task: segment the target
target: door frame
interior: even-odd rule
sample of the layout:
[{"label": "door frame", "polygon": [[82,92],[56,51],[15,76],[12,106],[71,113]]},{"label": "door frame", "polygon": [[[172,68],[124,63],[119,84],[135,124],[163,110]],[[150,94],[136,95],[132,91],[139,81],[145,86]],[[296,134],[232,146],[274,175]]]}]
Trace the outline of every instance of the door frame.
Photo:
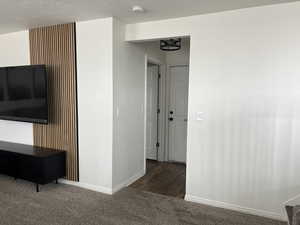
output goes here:
[{"label": "door frame", "polygon": [[[154,149],[154,155],[151,154],[151,155],[150,159],[159,161],[158,160],[159,146],[157,146],[157,143],[159,143],[160,125],[159,113],[158,110],[160,107],[160,65],[148,60],[147,65],[146,89],[147,95],[150,93],[148,87],[150,87],[148,83],[150,74],[155,76],[153,80],[151,78],[151,89],[152,87],[152,82],[154,83],[153,84],[157,85],[155,92],[151,92],[153,96],[147,96],[146,103],[146,135],[149,127],[148,126],[150,125],[148,119],[150,115],[151,117],[151,122],[153,126],[155,122],[155,137],[151,137],[151,143],[150,141],[151,146],[147,146],[149,143],[147,139],[150,136],[146,136],[146,158],[149,156],[148,153],[149,147],[151,148],[151,153]],[[148,100],[150,100],[149,97],[151,97],[151,102],[155,97],[156,105],[152,105],[150,112],[148,106],[150,106]],[[154,116],[156,120],[153,120],[152,116]],[[155,72],[152,72],[154,68]]]},{"label": "door frame", "polygon": [[159,122],[160,120],[159,127],[159,141],[160,145],[158,155],[158,161],[164,162],[165,161],[169,161],[169,122],[168,117],[169,119],[170,103],[170,68],[175,67],[188,67],[189,69],[189,64],[167,65],[163,64],[160,60],[150,57],[146,53],[145,58],[145,86],[144,103],[145,101],[144,108],[144,157],[145,161],[144,165],[144,169],[145,173],[146,171],[147,148],[146,143],[147,135],[146,137],[147,129],[147,71],[148,63],[155,64],[159,66],[159,71],[161,76],[160,79],[160,85],[159,97],[160,107]]},{"label": "door frame", "polygon": [[145,75],[144,79],[145,81],[144,88],[145,86],[144,101],[144,157],[145,161],[144,166],[144,170],[146,173],[146,168],[147,148],[146,143],[147,135],[146,137],[147,131],[147,73],[148,63],[150,63],[155,64],[159,66],[160,79],[159,80],[160,83],[159,88],[159,94],[160,112],[158,118],[160,120],[158,130],[160,131],[158,137],[160,145],[158,153],[158,161],[166,161],[165,155],[166,145],[166,126],[165,128],[166,121],[165,123],[166,118],[165,116],[167,111],[166,102],[166,65],[161,62],[160,60],[150,57],[146,54],[145,57]]},{"label": "door frame", "polygon": [[[169,65],[167,66],[166,77],[166,93],[165,99],[166,97],[166,102],[165,102],[167,107],[165,111],[165,157],[165,161],[170,161],[170,157],[169,140],[169,120],[170,102],[171,84],[171,68],[174,67],[187,67],[189,72],[189,65],[187,64],[179,64],[177,65]],[[186,151],[187,153],[187,149],[186,147]]]}]

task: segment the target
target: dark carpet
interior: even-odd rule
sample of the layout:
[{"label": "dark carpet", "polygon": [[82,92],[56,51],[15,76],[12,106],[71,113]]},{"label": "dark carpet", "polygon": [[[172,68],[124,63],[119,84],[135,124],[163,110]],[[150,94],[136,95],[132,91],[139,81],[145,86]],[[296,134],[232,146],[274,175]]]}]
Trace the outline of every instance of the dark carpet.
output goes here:
[{"label": "dark carpet", "polygon": [[0,175],[0,224],[3,225],[287,225],[284,223],[264,218],[243,214],[237,212],[190,203],[180,199],[150,193],[136,190],[131,188],[126,188],[112,196],[106,195],[72,186],[61,184],[57,185],[53,184],[42,186],[40,193],[36,193],[34,184],[20,180],[15,181],[14,179]]}]

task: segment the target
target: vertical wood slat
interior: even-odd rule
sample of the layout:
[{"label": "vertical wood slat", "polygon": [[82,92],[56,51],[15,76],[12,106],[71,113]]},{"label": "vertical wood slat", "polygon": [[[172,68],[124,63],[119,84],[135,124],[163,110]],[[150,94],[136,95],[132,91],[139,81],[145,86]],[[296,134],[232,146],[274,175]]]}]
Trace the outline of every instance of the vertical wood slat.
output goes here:
[{"label": "vertical wood slat", "polygon": [[29,32],[30,46],[30,59],[32,65],[39,64],[45,64],[47,68],[48,78],[48,92],[49,114],[49,125],[44,125],[34,124],[33,129],[34,145],[43,147],[47,147],[67,151],[67,174],[66,178],[74,181],[78,181],[78,158],[77,131],[76,80],[76,67],[75,24],[64,24],[54,26],[31,29]]}]

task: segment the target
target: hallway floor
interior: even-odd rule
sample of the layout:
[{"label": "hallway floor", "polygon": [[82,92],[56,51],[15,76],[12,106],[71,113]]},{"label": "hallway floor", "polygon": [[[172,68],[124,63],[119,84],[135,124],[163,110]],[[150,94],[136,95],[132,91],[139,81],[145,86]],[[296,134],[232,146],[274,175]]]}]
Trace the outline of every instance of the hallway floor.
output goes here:
[{"label": "hallway floor", "polygon": [[184,198],[185,194],[186,171],[186,167],[184,164],[176,163],[163,162],[159,162],[152,160],[147,160],[147,171],[145,176],[141,178],[130,186],[131,187],[142,191],[146,191],[159,194],[176,197],[180,198]]}]

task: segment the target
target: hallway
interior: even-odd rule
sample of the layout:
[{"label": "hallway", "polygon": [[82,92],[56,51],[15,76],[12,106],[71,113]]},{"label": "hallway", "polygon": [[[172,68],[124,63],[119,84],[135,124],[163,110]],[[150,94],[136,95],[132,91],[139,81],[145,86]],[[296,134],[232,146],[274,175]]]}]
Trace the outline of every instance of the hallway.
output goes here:
[{"label": "hallway", "polygon": [[131,187],[142,191],[146,191],[159,194],[180,198],[184,198],[185,194],[186,169],[186,165],[179,163],[159,162],[152,160],[147,160],[147,171],[145,176],[141,178],[130,186]]}]

